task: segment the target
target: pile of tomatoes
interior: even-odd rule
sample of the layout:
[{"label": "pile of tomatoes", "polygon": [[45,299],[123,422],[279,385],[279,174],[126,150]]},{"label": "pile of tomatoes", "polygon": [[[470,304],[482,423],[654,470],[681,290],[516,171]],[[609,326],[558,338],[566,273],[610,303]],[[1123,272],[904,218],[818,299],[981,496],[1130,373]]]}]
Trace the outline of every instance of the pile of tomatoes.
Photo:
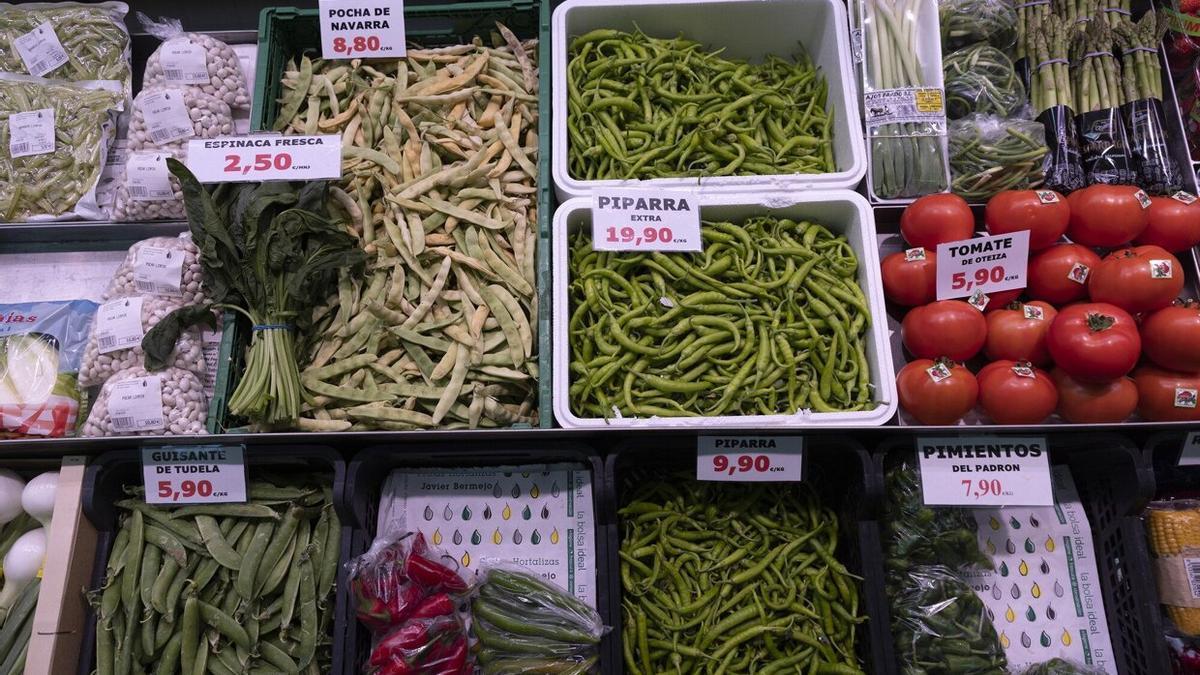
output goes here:
[{"label": "pile of tomatoes", "polygon": [[1171,197],[1150,197],[1134,186],[1094,185],[1065,197],[1048,190],[1002,192],[987,203],[984,221],[989,235],[1028,230],[1030,254],[1025,287],[967,299],[936,300],[937,244],[971,239],[975,233],[975,219],[967,202],[952,194],[931,195],[915,201],[901,216],[901,234],[911,248],[888,256],[882,263],[883,289],[893,308],[903,308],[902,341],[911,361],[896,375],[900,404],[919,424],[952,425],[976,409],[996,424],[1038,424],[1057,414],[1063,421],[1077,423],[1117,423],[1137,415],[1147,421],[1200,421],[1200,306],[1180,298],[1186,273],[1177,255],[1200,243],[1200,203],[1184,192]]}]

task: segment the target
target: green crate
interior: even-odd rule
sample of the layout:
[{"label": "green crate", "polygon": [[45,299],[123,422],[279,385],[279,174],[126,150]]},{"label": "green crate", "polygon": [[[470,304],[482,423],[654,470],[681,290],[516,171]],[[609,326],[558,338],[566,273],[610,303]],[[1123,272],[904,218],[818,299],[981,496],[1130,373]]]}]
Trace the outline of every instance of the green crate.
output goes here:
[{"label": "green crate", "polygon": [[231,420],[227,420],[227,410],[228,400],[234,390],[243,370],[245,354],[244,346],[246,342],[242,325],[246,321],[232,311],[224,311],[222,318],[222,332],[218,355],[219,362],[214,385],[214,393],[209,405],[206,421],[206,428],[209,434],[229,433],[235,430],[229,427]]},{"label": "green crate", "polygon": [[[405,5],[406,34],[411,42],[433,47],[460,43],[477,35],[487,35],[499,20],[522,39],[539,37],[539,150],[537,290],[538,312],[536,323],[538,332],[539,428],[553,427],[551,387],[551,327],[550,224],[556,203],[550,172],[550,6],[535,0],[489,0],[451,5]],[[269,131],[278,113],[281,77],[287,62],[307,52],[312,55],[318,52],[320,41],[317,10],[280,7],[264,9],[260,15],[258,60],[251,122],[253,131]],[[221,347],[221,361],[208,421],[210,432],[232,431],[225,419],[227,398],[235,386],[241,363],[246,341],[246,326],[228,317]]]}]

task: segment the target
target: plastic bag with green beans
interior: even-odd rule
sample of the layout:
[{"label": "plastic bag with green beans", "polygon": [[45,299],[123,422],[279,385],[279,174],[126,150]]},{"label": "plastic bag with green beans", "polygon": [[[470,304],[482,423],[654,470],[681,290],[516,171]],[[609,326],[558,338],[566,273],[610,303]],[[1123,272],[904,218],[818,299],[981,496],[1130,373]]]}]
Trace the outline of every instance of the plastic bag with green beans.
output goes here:
[{"label": "plastic bag with green beans", "polygon": [[1027,102],[1026,92],[1011,60],[997,48],[984,44],[974,44],[944,56],[943,64],[947,117],[952,120],[974,113],[990,113],[1007,117],[1016,114]]},{"label": "plastic bag with green beans", "polygon": [[952,568],[972,565],[991,569],[993,565],[979,548],[976,523],[969,510],[955,507],[929,507],[924,504],[920,474],[914,458],[906,458],[889,467],[885,475],[884,533],[885,566],[888,572],[902,575],[915,566],[940,564]]},{"label": "plastic bag with green beans", "polygon": [[991,115],[976,114],[950,123],[950,161],[952,177],[952,191],[970,201],[984,201],[1001,191],[1040,187],[1044,178],[1044,158],[1048,151],[1045,140],[1045,126],[1040,122],[1019,118],[1008,119]]},{"label": "plastic bag with green beans", "polygon": [[[95,190],[102,171],[108,146],[115,136],[114,114],[123,109],[125,98],[116,81],[54,83],[28,76],[6,75],[0,80],[0,222],[71,219],[101,219],[106,216],[96,202]],[[39,154],[24,154],[31,144],[25,140],[12,138],[12,122],[29,119],[23,113],[39,114],[50,118],[46,140],[53,143],[53,149]]]},{"label": "plastic bag with green beans", "polygon": [[1003,50],[1008,50],[1016,44],[1017,12],[1013,4],[1005,0],[939,0],[939,13],[943,52],[948,52],[973,43],[983,42]]},{"label": "plastic bag with green beans", "polygon": [[123,21],[129,7],[123,2],[104,2],[93,4],[73,2],[38,2],[34,3],[0,3],[0,72],[24,74],[69,81],[116,80],[122,82],[126,96],[131,95],[132,73],[130,61],[130,37]]}]

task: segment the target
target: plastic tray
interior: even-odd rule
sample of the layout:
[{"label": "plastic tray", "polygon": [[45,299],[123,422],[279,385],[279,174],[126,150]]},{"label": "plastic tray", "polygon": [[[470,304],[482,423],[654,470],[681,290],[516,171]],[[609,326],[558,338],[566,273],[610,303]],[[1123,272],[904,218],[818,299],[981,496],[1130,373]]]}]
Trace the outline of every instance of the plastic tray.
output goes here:
[{"label": "plastic tray", "polygon": [[[114,503],[124,498],[123,486],[142,484],[141,453],[137,450],[117,450],[100,455],[86,468],[82,496],[83,513],[97,530],[97,547],[89,588],[98,588],[102,583],[116,533],[118,510]],[[318,446],[291,446],[284,452],[257,451],[244,453],[249,474],[261,467],[268,467],[274,471],[306,471],[328,473],[335,491],[344,482],[345,463],[336,451]],[[83,644],[77,671],[78,675],[89,675],[93,672],[95,657],[96,624],[94,611],[89,607],[84,625]],[[350,673],[344,669],[345,638],[335,620],[344,610],[338,605],[334,613],[333,660],[330,674]],[[349,547],[351,530],[347,514],[339,508],[338,514],[342,522],[341,537],[342,563]],[[343,572],[339,563],[338,588],[343,588]],[[340,591],[336,594],[338,603],[343,602]],[[339,501],[335,498],[335,509]]]},{"label": "plastic tray", "polygon": [[[1113,434],[1077,433],[1048,436],[1051,465],[1067,464],[1088,517],[1094,543],[1094,552],[1113,651],[1113,661],[1122,675],[1164,675],[1169,672],[1159,630],[1157,599],[1140,513],[1153,491],[1153,479],[1138,450],[1127,438]],[[911,451],[913,438],[884,443],[876,454],[876,462],[882,472],[887,453],[895,451]],[[883,614],[871,617],[885,626],[890,625],[890,600]],[[893,644],[890,638],[886,644],[888,664],[895,664]],[[882,673],[898,673],[894,665]]]},{"label": "plastic tray", "polygon": [[[701,418],[612,418],[580,417],[571,411],[567,395],[571,376],[568,366],[572,357],[568,349],[569,289],[569,234],[591,225],[591,204],[589,199],[577,198],[563,203],[555,213],[553,245],[553,389],[555,417],[564,428],[656,427],[663,428],[695,427],[712,428],[730,427],[813,428],[832,426],[872,426],[885,424],[896,411],[895,385],[885,325],[876,319],[869,328],[866,348],[877,407],[871,411],[827,413],[801,411],[797,414],[729,416]],[[784,194],[748,193],[706,195],[701,198],[701,218],[735,220],[766,213],[783,217],[812,220],[846,236],[858,259],[859,283],[867,297],[872,317],[884,317],[882,289],[876,252],[873,212],[863,197],[850,191],[832,190]]]},{"label": "plastic tray", "polygon": [[[553,427],[548,381],[552,366],[550,351],[549,226],[553,208],[550,184],[550,143],[549,6],[530,0],[485,0],[448,5],[406,3],[405,8],[406,37],[412,42],[426,46],[443,46],[492,32],[496,21],[502,22],[520,38],[539,37],[539,146],[537,288],[539,312],[536,321],[538,349],[539,401],[539,428]],[[288,60],[307,52],[320,52],[318,10],[283,7],[266,7],[260,16],[258,57],[251,128],[256,131],[269,130],[278,114],[281,76]],[[237,344],[245,344],[245,336],[236,336]],[[226,377],[230,384],[236,383],[236,377]],[[221,428],[220,422],[212,422],[212,428]],[[220,414],[224,415],[224,402],[222,398]]]},{"label": "plastic tray", "polygon": [[[878,259],[882,260],[891,254],[905,250],[907,246],[900,235],[899,220],[902,209],[896,207],[874,208],[877,223]],[[893,366],[897,374],[912,359],[903,347],[901,325],[904,315],[910,309],[885,301],[886,313],[885,320]],[[1200,257],[1196,248],[1175,254],[1183,269],[1185,282],[1181,297],[1196,297],[1200,292]],[[1007,426],[994,424],[977,408],[966,416],[957,427],[972,426],[1002,429]],[[1055,414],[1040,424],[1023,426],[1077,427],[1081,428],[1095,425],[1075,425],[1067,422]],[[1144,422],[1135,414],[1125,424],[1183,426],[1195,423],[1188,422]],[[922,426],[901,407],[896,421],[902,426]],[[968,363],[976,373],[988,360],[982,352]],[[981,211],[976,209],[979,214],[977,221],[982,222]],[[977,234],[987,235],[986,231],[981,231]]]},{"label": "plastic tray", "polygon": [[[882,485],[872,460],[862,446],[850,439],[811,435],[805,437],[803,475],[837,514],[841,529],[837,556],[851,572],[864,578],[860,585],[860,609],[870,620],[860,625],[857,635],[858,652],[866,673],[884,674],[889,660],[894,661],[890,646],[883,581],[883,561],[878,518]],[[609,527],[609,581],[613,607],[612,642],[614,667],[603,672],[619,675],[624,673],[621,599],[623,595],[620,574],[620,520],[617,514],[622,502],[622,473],[633,467],[650,467],[681,470],[694,469],[696,458],[696,439],[689,436],[660,436],[652,440],[633,442],[621,446],[607,455],[605,472]],[[770,489],[770,484],[759,484],[760,489]]]},{"label": "plastic tray", "polygon": [[[339,484],[334,500],[343,507],[353,528],[349,548],[343,550],[349,560],[365,552],[376,536],[378,506],[382,485],[393,469],[460,468],[575,462],[590,466],[592,472],[593,516],[595,531],[596,608],[606,625],[613,625],[615,610],[606,580],[613,575],[606,568],[609,558],[608,541],[605,535],[605,484],[602,458],[584,446],[568,443],[551,444],[531,442],[463,442],[453,449],[431,445],[382,446],[365,449],[355,455],[348,468],[345,483]],[[348,585],[339,576],[337,630],[346,640],[348,674],[359,672],[356,665],[363,663],[370,651],[370,634],[355,618],[349,598]],[[609,656],[613,637],[611,632],[601,642],[601,673],[613,673],[606,660]]]},{"label": "plastic tray", "polygon": [[[853,188],[866,172],[866,158],[848,34],[846,7],[840,0],[634,0],[616,3],[606,0],[568,0],[554,9],[551,36],[553,47],[553,178],[560,198],[583,196],[602,186],[635,185],[663,188],[699,187],[706,191],[745,191],[753,189],[796,190],[818,188]],[[788,56],[795,52],[797,42],[805,47],[829,84],[827,109],[833,116],[834,156],[838,169],[836,173],[655,179],[644,181],[587,181],[571,177],[568,165],[566,70],[569,39],[598,28],[642,31],[651,36],[669,38],[680,35],[701,42],[708,48],[725,48],[724,57],[757,61],[770,54]]]}]

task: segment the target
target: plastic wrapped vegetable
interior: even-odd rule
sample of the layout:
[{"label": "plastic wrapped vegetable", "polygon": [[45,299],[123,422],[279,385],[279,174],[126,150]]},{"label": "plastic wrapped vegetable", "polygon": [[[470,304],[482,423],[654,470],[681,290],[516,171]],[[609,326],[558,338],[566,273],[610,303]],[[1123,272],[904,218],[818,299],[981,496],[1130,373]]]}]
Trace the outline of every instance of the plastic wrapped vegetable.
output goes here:
[{"label": "plastic wrapped vegetable", "polygon": [[1122,110],[1128,133],[1129,148],[1138,177],[1138,185],[1152,194],[1168,194],[1184,187],[1184,177],[1179,165],[1171,155],[1167,140],[1163,103],[1162,73],[1158,53],[1158,48],[1166,28],[1166,21],[1159,21],[1156,12],[1148,12],[1136,23],[1126,17],[1121,17],[1114,30],[1122,51],[1122,84],[1125,94],[1125,101]]},{"label": "plastic wrapped vegetable", "polygon": [[232,112],[229,106],[219,98],[196,89],[188,88],[155,88],[142,90],[134,100],[127,138],[130,150],[156,149],[183,151],[191,139],[206,139],[234,134]]},{"label": "plastic wrapped vegetable", "polygon": [[1112,30],[1103,18],[1097,16],[1087,21],[1086,26],[1072,47],[1071,73],[1076,83],[1075,88],[1077,107],[1076,124],[1080,134],[1082,161],[1085,180],[1088,185],[1099,183],[1122,185],[1133,184],[1136,179],[1124,121],[1120,108],[1126,103],[1118,61],[1112,51],[1115,39]]},{"label": "plastic wrapped vegetable", "polygon": [[1180,632],[1193,636],[1200,635],[1200,600],[1194,596],[1190,581],[1191,569],[1187,563],[1188,558],[1200,557],[1200,501],[1194,500],[1155,501],[1147,506],[1146,521],[1151,550],[1155,557],[1155,570],[1160,599],[1168,616]]},{"label": "plastic wrapped vegetable", "polygon": [[184,87],[215,97],[231,108],[249,110],[252,101],[238,57],[229,45],[209,35],[183,32],[182,23],[175,19],[161,18],[154,20],[139,11],[138,18],[148,33],[164,41],[147,59],[143,82],[143,88]]},{"label": "plastic wrapped vegetable", "polygon": [[939,0],[939,14],[943,53],[974,43],[984,42],[1005,51],[1014,45],[1016,38],[1017,12],[1012,3],[1002,0]]},{"label": "plastic wrapped vegetable", "polygon": [[1077,102],[1072,88],[1073,82],[1069,67],[1069,49],[1072,27],[1070,23],[1051,15],[1039,16],[1042,5],[1021,10],[1028,20],[1022,33],[1022,43],[1028,51],[1030,78],[1030,98],[1037,121],[1043,124],[1049,148],[1044,167],[1044,186],[1064,194],[1085,187],[1079,133],[1075,118]]},{"label": "plastic wrapped vegetable", "polygon": [[0,435],[63,436],[74,430],[80,407],[80,399],[76,378],[96,304],[88,301],[76,300],[60,302],[0,304],[0,384]]},{"label": "plastic wrapped vegetable", "polygon": [[951,120],[958,119],[973,113],[988,113],[1008,117],[1018,112],[1026,103],[1026,93],[1011,61],[1000,49],[984,44],[973,44],[945,56],[943,60],[944,81],[947,115]]},{"label": "plastic wrapped vegetable", "polygon": [[173,156],[183,162],[184,150],[172,152],[152,151],[137,151],[128,155],[114,193],[112,212],[113,221],[132,222],[158,220],[182,220],[187,217],[181,187],[177,178],[170,174],[165,162],[165,158]]},{"label": "plastic wrapped vegetable", "polygon": [[903,573],[904,581],[898,589],[891,589],[891,628],[901,672],[929,675],[1007,675],[1007,661],[996,631],[985,606],[969,585],[961,580],[950,570],[941,566],[923,566],[912,568]]},{"label": "plastic wrapped vegetable", "polygon": [[375,675],[405,675],[423,673],[442,675],[471,675],[474,671],[474,665],[470,657],[465,627],[457,614],[450,613],[433,617],[412,617],[400,625],[391,629],[376,640],[364,670]]},{"label": "plastic wrapped vegetable", "polygon": [[184,305],[199,304],[206,300],[203,286],[204,270],[199,258],[199,252],[189,234],[181,236],[167,237],[154,237],[136,242],[130,247],[124,260],[115,273],[102,298],[107,300],[141,294],[145,295],[152,294],[179,298]]},{"label": "plastic wrapped vegetable", "polygon": [[203,392],[203,385],[199,377],[190,371],[174,368],[153,374],[140,367],[134,367],[117,373],[105,382],[83,427],[83,435],[91,437],[99,436],[146,435],[191,435],[204,433],[208,404]]},{"label": "plastic wrapped vegetable", "polygon": [[[79,372],[79,385],[85,387],[100,385],[116,373],[129,368],[145,365],[145,356],[141,342],[146,333],[181,305],[178,299],[148,296],[135,296],[111,300],[103,304],[98,311]],[[185,369],[203,378],[206,371],[206,363],[199,329],[191,328],[181,331],[170,354],[168,363],[171,367]]]},{"label": "plastic wrapped vegetable", "polygon": [[31,3],[0,3],[0,72],[17,73],[68,81],[116,80],[121,83],[126,94],[131,93],[130,37],[123,21],[129,7],[123,2],[80,3],[76,2],[35,2]]},{"label": "plastic wrapped vegetable", "polygon": [[599,642],[607,629],[596,611],[561,589],[546,583],[532,574],[503,567],[490,567],[481,571],[481,581],[471,605],[471,632],[480,645],[480,659],[497,673],[558,672],[582,673],[599,672]]},{"label": "plastic wrapped vegetable", "polygon": [[919,474],[915,459],[906,459],[889,468],[885,476],[884,533],[885,565],[889,572],[902,573],[913,566],[941,564],[953,569],[966,565],[975,565],[991,570],[992,564],[979,548],[976,522],[967,509],[948,507],[929,507],[924,504]]},{"label": "plastic wrapped vegetable", "polygon": [[1044,157],[1048,151],[1045,143],[1044,126],[1039,122],[1018,118],[1009,119],[988,115],[976,114],[950,123],[950,159],[952,178],[952,191],[970,201],[982,202],[1005,190],[1039,187],[1043,178]]},{"label": "plastic wrapped vegetable", "polygon": [[61,219],[67,217],[99,219],[105,215],[96,202],[95,189],[101,174],[108,143],[114,139],[113,114],[122,109],[124,100],[115,82],[63,84],[9,76],[0,81],[0,222]]}]

